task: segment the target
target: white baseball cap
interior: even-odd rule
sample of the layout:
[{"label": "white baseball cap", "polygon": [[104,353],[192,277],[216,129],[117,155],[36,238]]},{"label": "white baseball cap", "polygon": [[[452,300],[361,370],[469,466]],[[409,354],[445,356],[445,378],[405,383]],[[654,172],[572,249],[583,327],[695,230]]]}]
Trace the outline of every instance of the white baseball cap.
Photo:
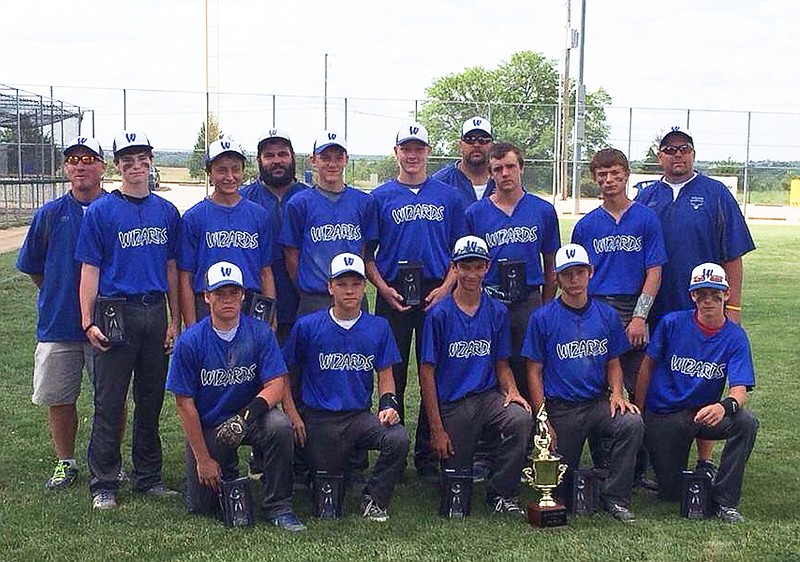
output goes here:
[{"label": "white baseball cap", "polygon": [[114,156],[118,155],[123,151],[132,148],[140,148],[153,149],[146,134],[142,131],[124,130],[114,137],[112,148]]},{"label": "white baseball cap", "polygon": [[726,273],[723,267],[715,263],[707,262],[697,266],[692,270],[689,291],[694,291],[703,288],[710,288],[725,291],[729,289]]},{"label": "white baseball cap", "polygon": [[221,156],[225,154],[229,154],[236,155],[246,162],[246,156],[240,145],[236,142],[227,138],[221,138],[211,143],[208,148],[206,156],[206,164],[208,165]]},{"label": "white baseball cap", "polygon": [[362,258],[355,254],[349,253],[340,253],[333,258],[330,265],[329,278],[332,280],[348,273],[354,273],[362,278],[366,278],[365,271],[365,267]]},{"label": "white baseball cap", "polygon": [[262,144],[267,141],[274,140],[282,140],[286,142],[293,150],[292,142],[290,137],[288,133],[280,129],[272,128],[260,134],[257,144],[257,149],[260,150]]},{"label": "white baseball cap", "polygon": [[206,279],[207,282],[205,290],[211,292],[228,285],[233,285],[244,289],[242,272],[240,268],[231,262],[221,261],[214,264],[208,269]]},{"label": "white baseball cap", "polygon": [[492,137],[492,131],[490,122],[486,119],[480,116],[473,116],[465,121],[462,127],[462,138],[466,136],[469,133],[475,131],[479,131],[483,132],[490,137]]},{"label": "white baseball cap", "polygon": [[90,151],[101,159],[104,159],[104,153],[99,141],[92,137],[84,136],[78,136],[70,141],[63,149],[63,155],[67,156],[69,152],[76,148],[81,147]]},{"label": "white baseball cap", "polygon": [[690,145],[694,146],[693,138],[688,130],[682,128],[678,126],[672,126],[663,136],[659,144],[659,148],[664,147],[669,136],[680,136],[684,138]]},{"label": "white baseball cap", "polygon": [[555,261],[555,271],[560,272],[572,266],[585,265],[591,266],[586,250],[580,245],[571,243],[563,246],[556,252]]},{"label": "white baseball cap", "polygon": [[335,131],[330,130],[326,130],[319,134],[314,143],[313,153],[315,156],[331,146],[338,146],[347,151],[346,141],[344,136]]},{"label": "white baseball cap", "polygon": [[429,135],[427,129],[420,123],[413,122],[402,125],[399,129],[396,136],[396,147],[410,141],[418,141],[428,146],[429,146]]},{"label": "white baseball cap", "polygon": [[472,235],[468,235],[457,240],[454,246],[452,257],[453,262],[457,262],[462,260],[475,258],[490,261],[489,251],[486,242],[479,237]]}]

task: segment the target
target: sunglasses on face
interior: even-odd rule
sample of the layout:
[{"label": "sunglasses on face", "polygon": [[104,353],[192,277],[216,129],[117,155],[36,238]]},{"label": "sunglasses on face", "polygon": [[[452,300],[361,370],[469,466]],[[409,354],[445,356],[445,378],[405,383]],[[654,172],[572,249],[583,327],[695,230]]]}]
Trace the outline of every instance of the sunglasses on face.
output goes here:
[{"label": "sunglasses on face", "polygon": [[678,153],[685,154],[689,153],[693,151],[693,146],[689,144],[684,144],[677,146],[669,145],[661,147],[660,151],[665,154],[672,156]]},{"label": "sunglasses on face", "polygon": [[491,143],[492,139],[488,137],[467,136],[462,138],[463,142],[470,145],[476,145],[474,144],[485,145]]},{"label": "sunglasses on face", "polygon": [[77,165],[78,163],[82,163],[86,165],[90,165],[101,159],[94,155],[73,155],[65,157],[65,162],[71,165]]}]

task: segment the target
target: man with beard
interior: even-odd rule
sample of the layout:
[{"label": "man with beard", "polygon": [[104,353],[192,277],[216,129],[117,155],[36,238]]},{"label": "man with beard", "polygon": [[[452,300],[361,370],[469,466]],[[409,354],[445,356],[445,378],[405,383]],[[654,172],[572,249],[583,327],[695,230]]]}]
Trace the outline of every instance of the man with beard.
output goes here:
[{"label": "man with beard", "polygon": [[460,160],[434,173],[432,177],[455,188],[462,198],[464,208],[484,197],[489,196],[494,190],[496,182],[490,177],[489,164],[489,154],[493,145],[493,139],[491,125],[488,120],[479,116],[474,116],[464,122],[459,146],[462,156]]},{"label": "man with beard", "polygon": [[291,140],[287,133],[279,129],[270,129],[261,135],[257,145],[257,161],[259,169],[259,178],[240,190],[242,196],[261,205],[270,213],[273,227],[272,269],[276,291],[277,329],[276,333],[279,343],[283,344],[295,321],[298,303],[298,295],[287,271],[282,250],[278,242],[278,238],[286,207],[293,196],[309,186],[296,181],[296,159]]}]

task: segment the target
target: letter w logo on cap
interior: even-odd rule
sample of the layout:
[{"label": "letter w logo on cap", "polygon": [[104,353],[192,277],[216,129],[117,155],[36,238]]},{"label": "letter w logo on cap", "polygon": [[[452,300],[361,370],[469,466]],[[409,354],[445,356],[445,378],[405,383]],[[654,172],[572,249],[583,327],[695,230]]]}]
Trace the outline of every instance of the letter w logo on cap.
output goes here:
[{"label": "letter w logo on cap", "polygon": [[126,136],[127,141],[130,142],[134,142],[136,138],[136,134],[134,133],[127,133]]},{"label": "letter w logo on cap", "polygon": [[277,129],[270,129],[268,133],[269,136],[275,136],[277,133]]},{"label": "letter w logo on cap", "polygon": [[575,257],[576,253],[576,250],[574,249],[567,249],[566,251],[567,257],[571,259]]},{"label": "letter w logo on cap", "polygon": [[344,262],[346,266],[352,266],[354,262],[354,259],[351,257],[344,257]]},{"label": "letter w logo on cap", "polygon": [[336,133],[328,133],[327,138],[332,141],[336,139]]},{"label": "letter w logo on cap", "polygon": [[713,275],[713,270],[709,269],[704,269],[703,272],[703,277],[706,279],[711,279]]},{"label": "letter w logo on cap", "polygon": [[77,139],[77,143],[81,145],[85,144],[88,139],[85,137],[80,137]]},{"label": "letter w logo on cap", "polygon": [[478,127],[482,124],[482,120],[480,119],[473,119],[473,126]]},{"label": "letter w logo on cap", "polygon": [[220,144],[223,149],[226,150],[230,148],[231,144],[230,142],[226,141],[222,141]]},{"label": "letter w logo on cap", "polygon": [[419,130],[419,128],[415,126],[410,126],[409,128],[410,134],[414,135],[418,134]]},{"label": "letter w logo on cap", "polygon": [[232,273],[232,269],[229,267],[221,267],[221,272],[224,277],[230,277]]}]

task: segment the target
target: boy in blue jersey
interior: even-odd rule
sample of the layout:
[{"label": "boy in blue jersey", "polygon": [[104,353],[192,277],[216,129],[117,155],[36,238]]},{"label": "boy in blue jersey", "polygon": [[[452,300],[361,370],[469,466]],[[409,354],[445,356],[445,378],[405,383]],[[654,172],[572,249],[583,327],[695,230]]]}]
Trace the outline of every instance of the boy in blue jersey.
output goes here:
[{"label": "boy in blue jersey", "polygon": [[[125,405],[128,387],[132,377],[135,408],[133,423],[133,488],[154,497],[170,497],[178,494],[162,485],[162,454],[159,433],[159,418],[163,400],[168,358],[180,329],[176,258],[179,215],[174,205],[149,191],[147,180],[152,162],[152,148],[145,134],[138,131],[123,131],[114,138],[114,162],[122,176],[122,187],[97,201],[86,211],[74,257],[81,263],[80,298],[82,329],[95,350],[94,367],[94,415],[88,453],[88,462],[91,476],[90,485],[94,508],[104,510],[117,508],[118,475],[121,467],[120,447],[122,420],[120,413]],[[124,298],[125,345],[112,347],[100,328],[93,323],[97,296]],[[169,304],[169,321],[165,301]]]},{"label": "boy in blue jersey", "polygon": [[222,481],[238,478],[238,448],[222,437],[223,429],[236,428],[236,441],[259,452],[265,471],[261,477],[263,513],[274,525],[289,531],[304,531],[305,527],[292,511],[292,464],[293,433],[288,418],[277,406],[281,401],[284,389],[286,369],[275,336],[266,324],[241,313],[245,290],[242,271],[236,264],[222,261],[212,265],[207,271],[204,297],[209,305],[210,315],[185,331],[177,343],[166,386],[175,395],[177,408],[186,439],[186,508],[193,513],[214,513],[219,511],[218,495]]},{"label": "boy in blue jersey", "polygon": [[84,212],[92,202],[105,194],[102,188],[102,178],[105,168],[103,151],[98,141],[90,137],[78,136],[64,148],[64,172],[71,186],[68,193],[42,206],[35,214],[18,257],[16,267],[29,275],[38,288],[36,345],[32,403],[48,406],[48,418],[54,449],[58,460],[52,476],[45,483],[46,489],[61,489],[73,484],[79,469],[75,459],[75,440],[78,424],[76,403],[80,393],[83,368],[91,369],[91,349],[81,328],[80,305],[78,295],[80,264],[73,259]]},{"label": "boy in blue jersey", "polygon": [[[362,505],[362,515],[373,521],[386,521],[392,492],[402,475],[410,438],[401,423],[392,370],[392,366],[400,361],[400,355],[386,319],[362,311],[361,306],[367,285],[363,260],[355,254],[343,253],[334,257],[330,265],[328,289],[332,297],[333,306],[299,318],[284,348],[284,356],[288,365],[297,368],[301,376],[301,395],[305,409],[300,417],[289,395],[283,403],[295,429],[297,445],[305,446],[312,471],[344,476],[349,456],[357,449],[374,449],[380,452],[372,474],[366,484]],[[370,412],[373,389],[373,371],[378,375],[379,410],[375,416]]]},{"label": "boy in blue jersey", "polygon": [[[495,191],[469,207],[466,212],[467,226],[469,232],[485,240],[489,249],[491,260],[489,270],[484,280],[488,292],[507,305],[511,329],[512,351],[509,361],[517,387],[524,396],[528,396],[526,364],[520,353],[530,314],[542,304],[553,300],[556,290],[554,255],[561,245],[558,219],[553,205],[537,196],[525,192],[522,182],[524,158],[520,149],[510,143],[497,143],[492,148],[489,158],[489,168],[496,185]],[[519,293],[523,298],[514,299],[502,292],[500,265],[501,261],[521,263],[525,278],[518,281],[525,289]]]},{"label": "boy in blue jersey", "polygon": [[[689,292],[696,310],[674,312],[664,317],[655,330],[640,371],[636,393],[638,406],[645,412],[648,446],[659,483],[659,497],[673,502],[680,498],[682,471],[686,469],[691,442],[696,438],[725,441],[718,470],[712,482],[711,498],[717,506],[717,516],[726,523],[744,522],[738,511],[745,466],[754,446],[758,425],[756,417],[744,407],[747,392],[755,385],[754,367],[748,339],[744,330],[725,316],[725,303],[731,297],[725,268],[713,263],[704,263],[694,268],[690,277]],[[727,383],[728,395],[722,398]]]},{"label": "boy in blue jersey", "polygon": [[456,242],[452,257],[457,281],[455,290],[432,308],[426,318],[422,347],[422,363],[419,376],[423,400],[430,426],[430,446],[441,461],[442,468],[463,472],[472,470],[473,456],[480,438],[495,452],[492,467],[486,479],[486,501],[495,513],[524,514],[517,502],[520,486],[520,479],[532,423],[530,405],[519,393],[507,361],[510,354],[510,331],[507,311],[505,305],[482,293],[482,282],[489,269],[489,252],[484,240],[474,236],[466,236]]},{"label": "boy in blue jersey", "polygon": [[463,123],[459,146],[462,158],[432,174],[434,178],[454,188],[460,196],[465,209],[473,203],[491,194],[495,188],[495,184],[489,169],[489,156],[493,143],[492,128],[489,120],[479,116],[474,116],[469,118]]},{"label": "boy in blue jersey", "polygon": [[273,128],[262,133],[257,144],[257,162],[260,176],[254,181],[240,190],[243,197],[257,203],[267,210],[271,221],[273,246],[271,254],[273,275],[277,299],[275,304],[277,326],[276,335],[280,344],[284,343],[295,321],[299,298],[294,284],[287,270],[282,248],[279,242],[281,227],[285,220],[288,203],[294,196],[308,186],[296,180],[296,160],[291,139],[288,133],[280,129]]},{"label": "boy in blue jersey", "polygon": [[[661,287],[654,304],[654,321],[673,311],[694,309],[694,305],[685,288],[685,281],[697,264],[707,262],[719,263],[725,269],[730,288],[730,298],[726,304],[726,315],[734,322],[741,323],[743,265],[742,256],[756,248],[738,204],[724,184],[695,171],[693,166],[695,155],[694,141],[689,132],[673,126],[663,137],[659,144],[658,158],[664,173],[663,178],[639,193],[635,200],[655,210],[659,218],[665,240],[668,261],[663,266]],[[713,443],[698,440],[698,466],[712,475],[716,469],[712,462]]]},{"label": "boy in blue jersey", "polygon": [[315,140],[311,162],[318,173],[318,182],[312,189],[304,190],[296,195],[289,201],[279,241],[283,247],[287,269],[299,292],[298,317],[330,306],[331,298],[327,290],[327,271],[332,258],[340,253],[348,252],[363,256],[366,245],[377,238],[374,202],[370,196],[344,183],[343,175],[348,162],[347,146],[344,137],[340,133],[325,130]]},{"label": "boy in blue jersey", "polygon": [[[399,166],[398,177],[383,184],[371,192],[377,208],[377,254],[374,245],[368,249],[366,269],[368,278],[377,288],[375,312],[389,321],[403,361],[394,366],[394,376],[401,420],[405,423],[405,395],[412,340],[414,336],[418,367],[426,311],[451,291],[455,280],[454,274],[450,272],[450,252],[455,242],[466,233],[463,207],[457,193],[440,182],[427,176],[426,165],[431,150],[427,130],[419,122],[401,125],[395,137],[395,153]],[[436,463],[428,447],[428,427],[424,407],[421,406],[415,441],[415,463],[419,476],[438,482]],[[406,303],[402,294],[403,277],[400,267],[401,263],[421,267],[420,291],[421,303],[413,306]]]},{"label": "boy in blue jersey", "polygon": [[[616,310],[631,346],[630,350],[620,356],[624,385],[630,401],[634,402],[636,378],[648,338],[647,322],[649,313],[660,286],[662,265],[667,261],[659,219],[652,210],[628,199],[626,191],[630,168],[625,154],[615,148],[606,148],[595,153],[589,165],[593,180],[600,186],[603,203],[578,221],[573,230],[572,242],[583,246],[587,251],[593,270],[588,289],[590,297],[602,300]],[[604,466],[607,462],[599,442],[590,436],[589,443],[596,468]],[[652,488],[652,482],[641,478],[646,468],[646,456],[642,451],[637,462],[637,480]]]},{"label": "boy in blue jersey", "polygon": [[630,509],[636,455],[642,443],[644,428],[638,409],[623,397],[623,380],[619,357],[630,347],[615,309],[600,301],[588,298],[588,286],[593,271],[586,250],[577,244],[567,244],[556,252],[555,267],[560,293],[559,298],[535,311],[531,317],[522,353],[528,360],[528,374],[531,404],[537,411],[544,403],[553,429],[553,448],[561,454],[572,471],[556,491],[563,498],[571,485],[571,475],[579,466],[582,449],[588,435],[593,434],[614,439],[609,454],[609,473],[601,493],[604,509],[621,522],[635,522],[635,516]]},{"label": "boy in blue jersey", "polygon": [[208,307],[204,300],[205,273],[214,262],[226,261],[238,264],[242,270],[246,294],[245,309],[254,293],[275,299],[275,286],[271,265],[272,239],[273,227],[270,217],[263,207],[242,197],[239,191],[243,177],[246,158],[241,148],[235,142],[223,138],[210,143],[206,157],[206,171],[215,190],[209,196],[185,212],[181,223],[178,262],[182,317],[187,328],[208,315]]}]

